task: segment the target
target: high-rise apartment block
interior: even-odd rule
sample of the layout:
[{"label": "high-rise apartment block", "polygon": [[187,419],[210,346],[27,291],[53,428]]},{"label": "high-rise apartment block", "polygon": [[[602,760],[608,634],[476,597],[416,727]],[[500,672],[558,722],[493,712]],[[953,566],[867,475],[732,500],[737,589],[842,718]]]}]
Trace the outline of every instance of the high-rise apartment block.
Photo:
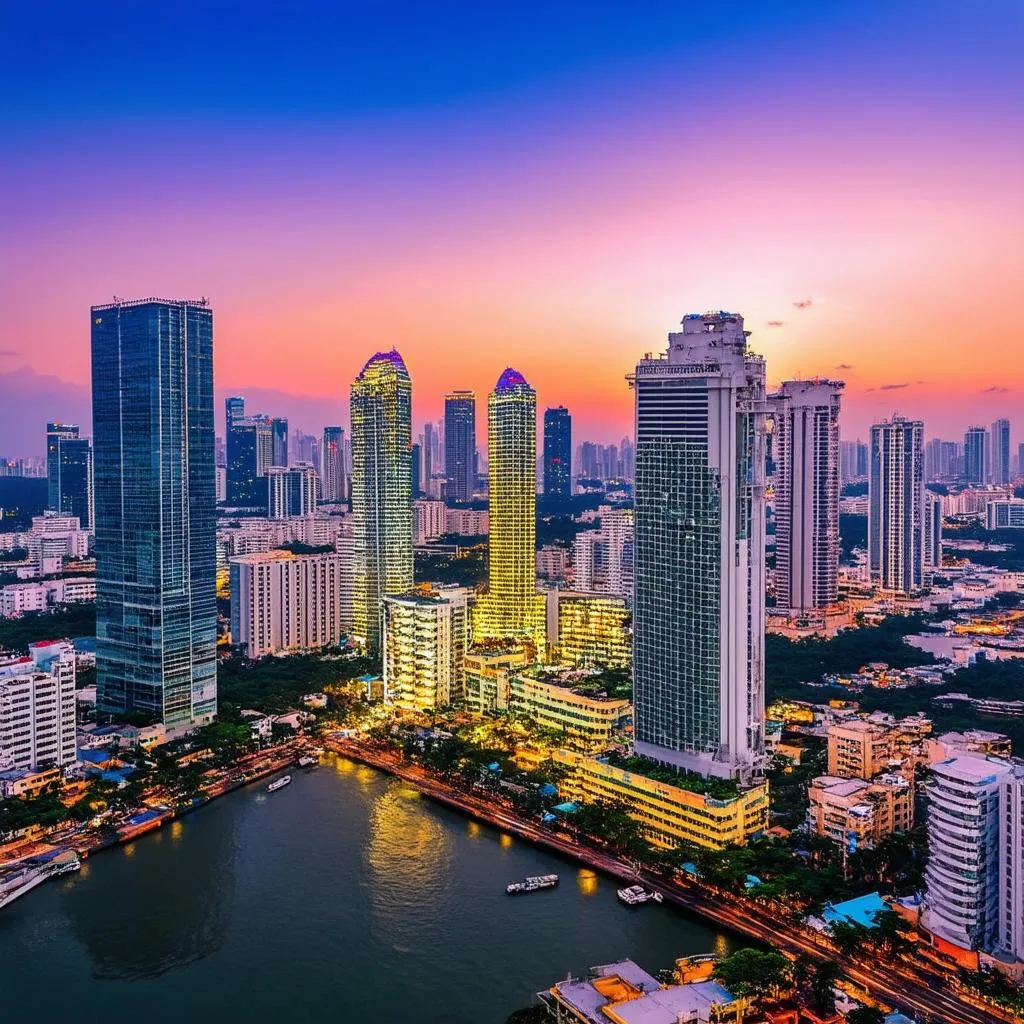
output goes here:
[{"label": "high-rise apartment block", "polygon": [[450,391],[445,398],[444,432],[446,485],[445,496],[448,501],[466,502],[471,500],[476,487],[476,435],[475,396],[473,391]]},{"label": "high-rise apartment block", "polygon": [[923,422],[894,417],[871,427],[871,460],[869,480],[868,554],[870,580],[885,590],[907,594],[918,592],[924,586],[924,505]]},{"label": "high-rise apartment block", "polygon": [[351,386],[350,408],[353,458],[352,479],[352,509],[355,573],[353,592],[353,633],[371,649],[380,648],[382,605],[384,595],[409,593],[413,585],[412,537],[413,533],[411,447],[411,380],[400,354],[394,349],[371,356]]},{"label": "high-rise apartment block", "polygon": [[798,616],[836,603],[840,549],[838,509],[839,495],[839,420],[841,381],[817,379],[786,381],[771,399],[774,419],[773,451],[775,460],[776,569],[775,574],[777,605],[784,611]]},{"label": "high-rise apartment block", "polygon": [[520,372],[508,367],[501,375],[488,401],[489,537],[488,591],[476,605],[473,627],[474,641],[512,637],[532,640],[539,654],[545,647],[545,600],[536,590],[536,393]]},{"label": "high-rise apartment block", "polygon": [[312,515],[316,509],[319,486],[319,477],[314,467],[307,463],[299,463],[291,467],[273,466],[268,468],[266,479],[268,488],[267,503],[267,514],[270,519],[279,519]]},{"label": "high-rise apartment block", "polygon": [[101,712],[149,714],[170,728],[212,721],[216,711],[216,590],[213,374],[213,313],[206,301],[142,299],[91,308],[93,421],[96,513],[98,707]]},{"label": "high-rise apartment block", "polygon": [[470,641],[468,592],[458,587],[438,593],[388,596],[384,599],[384,631],[383,654],[385,692],[392,703],[401,708],[423,711],[444,707],[463,696],[464,660]]},{"label": "high-rise apartment block", "polygon": [[598,528],[577,533],[573,541],[572,557],[573,585],[578,591],[617,595],[632,600],[633,587],[634,533],[634,515],[632,509],[602,506],[598,509],[599,523]]},{"label": "high-rise apartment block", "polygon": [[943,504],[941,495],[926,490],[924,494],[924,569],[925,583],[930,584],[935,571],[941,569],[942,556]]},{"label": "high-rise apartment block", "polygon": [[339,426],[328,426],[324,428],[321,449],[321,484],[322,496],[325,503],[338,503],[346,501],[348,497],[348,486],[344,450],[344,429]]},{"label": "high-rise apartment block", "polygon": [[0,770],[63,767],[76,761],[75,716],[75,654],[71,643],[66,641],[47,641],[29,645],[29,656],[0,661]]},{"label": "high-rise apartment block", "polygon": [[413,504],[413,513],[414,519],[413,534],[414,544],[421,545],[437,540],[447,532],[447,510],[444,501],[426,500],[416,500]]},{"label": "high-rise apartment block", "polygon": [[572,421],[569,411],[563,406],[545,409],[543,424],[543,488],[545,497],[565,499],[570,498],[572,491]]},{"label": "high-rise apartment block", "polygon": [[333,553],[296,555],[288,551],[278,550],[241,556],[231,559],[231,618],[232,640],[250,659],[284,651],[310,650],[337,644],[341,635],[351,624],[344,619],[342,594],[350,585],[350,577],[343,576],[341,556]]},{"label": "high-rise apartment block", "polygon": [[742,316],[725,312],[686,315],[681,332],[669,334],[669,351],[661,358],[646,357],[635,367],[636,443],[633,658],[636,750],[640,755],[706,774],[751,780],[764,758],[763,644],[765,612],[765,476],[767,412],[764,359],[748,351]]},{"label": "high-rise apartment block", "polygon": [[999,950],[1020,962],[1024,962],[1024,763],[1017,761],[999,779],[999,863],[997,904],[999,909],[997,942]]}]

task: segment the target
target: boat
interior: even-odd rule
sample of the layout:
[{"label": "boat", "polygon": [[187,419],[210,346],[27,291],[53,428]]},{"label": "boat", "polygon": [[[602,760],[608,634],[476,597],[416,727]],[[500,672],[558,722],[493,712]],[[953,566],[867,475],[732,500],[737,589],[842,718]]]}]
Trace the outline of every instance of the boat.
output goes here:
[{"label": "boat", "polygon": [[0,878],[0,908],[4,907],[50,878],[80,870],[82,864],[76,852],[66,849],[53,854],[30,858],[24,862],[22,866]]},{"label": "boat", "polygon": [[319,764],[319,761],[317,757],[310,755],[304,755],[298,759],[297,763],[299,767],[306,768],[313,767]]},{"label": "boat", "polygon": [[506,894],[515,894],[532,892],[557,886],[560,878],[557,874],[538,876],[530,876],[521,881],[511,883],[506,886]]},{"label": "boat", "polygon": [[617,896],[620,901],[630,906],[640,905],[647,902],[652,901],[660,903],[663,899],[662,894],[652,890],[648,890],[640,885],[635,885],[617,890]]},{"label": "boat", "polygon": [[268,792],[274,792],[290,784],[292,780],[290,775],[286,775],[268,784],[266,788]]}]

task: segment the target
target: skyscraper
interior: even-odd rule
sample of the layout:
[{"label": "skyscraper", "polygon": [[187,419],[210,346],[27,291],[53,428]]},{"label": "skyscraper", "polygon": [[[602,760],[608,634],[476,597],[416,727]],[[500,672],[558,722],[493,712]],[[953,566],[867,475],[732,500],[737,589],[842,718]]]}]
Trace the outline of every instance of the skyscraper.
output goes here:
[{"label": "skyscraper", "polygon": [[449,500],[464,502],[471,500],[475,489],[476,468],[475,395],[471,390],[457,390],[448,393],[445,398],[445,410],[444,425],[446,490],[445,497]]},{"label": "skyscraper", "polygon": [[371,356],[352,385],[350,401],[353,464],[351,497],[355,561],[353,593],[353,633],[372,649],[380,647],[382,602],[385,595],[409,593],[413,585],[411,467],[411,379],[400,355],[395,349]]},{"label": "skyscraper", "polygon": [[422,479],[422,444],[416,443],[411,446],[411,492],[413,498],[420,498],[423,494]]},{"label": "skyscraper", "polygon": [[91,529],[93,521],[93,486],[92,446],[87,438],[80,438],[78,425],[55,423],[47,423],[47,450],[48,508],[61,514],[77,516],[83,529]]},{"label": "skyscraper", "polygon": [[833,604],[837,600],[838,568],[840,549],[838,509],[839,489],[839,425],[840,395],[844,385],[841,381],[816,379],[805,381],[785,381],[771,400],[775,422],[773,450],[776,462],[775,497],[776,535],[776,601],[781,610],[798,615]]},{"label": "skyscraper", "polygon": [[571,415],[564,406],[545,409],[544,418],[543,451],[543,484],[545,496],[551,498],[568,499],[572,493],[571,480],[572,425]]},{"label": "skyscraper", "polygon": [[964,441],[964,477],[969,484],[981,484],[986,481],[985,456],[987,441],[986,430],[980,426],[973,426],[966,429]]},{"label": "skyscraper", "polygon": [[274,434],[273,421],[262,415],[248,417],[244,416],[244,398],[233,397],[226,400],[226,416],[227,500],[230,504],[257,508],[266,504],[266,474],[270,466],[274,464]]},{"label": "skyscraper", "polygon": [[991,483],[1000,486],[1010,483],[1011,479],[1010,452],[1010,424],[1008,419],[1000,418],[993,422],[991,428]]},{"label": "skyscraper", "polygon": [[103,712],[148,714],[172,727],[212,721],[216,711],[215,484],[214,480],[213,313],[207,302],[146,299],[91,308],[96,531],[98,709]]},{"label": "skyscraper", "polygon": [[489,521],[488,591],[478,602],[474,619],[474,639],[518,637],[532,640],[541,656],[545,651],[546,607],[544,598],[536,590],[536,394],[518,370],[506,368],[488,399]]},{"label": "skyscraper", "polygon": [[311,515],[315,512],[318,492],[318,478],[315,468],[307,463],[298,463],[290,467],[273,466],[269,468],[266,477],[268,487],[267,506],[267,514],[269,518],[274,519]]},{"label": "skyscraper", "polygon": [[868,558],[871,581],[885,590],[909,594],[918,591],[924,585],[924,503],[923,422],[895,417],[872,426],[869,483]]},{"label": "skyscraper", "polygon": [[284,418],[272,418],[270,422],[272,439],[272,457],[271,466],[285,467],[289,465],[288,454],[288,420]]},{"label": "skyscraper", "polygon": [[942,531],[943,523],[942,496],[927,490],[924,494],[924,546],[923,550],[924,568],[924,582],[930,586],[935,571],[942,567]]},{"label": "skyscraper", "polygon": [[748,351],[742,316],[725,312],[686,315],[680,332],[670,334],[666,356],[642,359],[632,379],[636,401],[636,444],[633,660],[636,752],[651,759],[708,775],[749,780],[764,761],[763,647],[765,591],[765,468],[767,427],[764,361]]},{"label": "skyscraper", "polygon": [[348,495],[348,484],[345,467],[344,446],[344,429],[339,426],[326,426],[323,433],[321,457],[322,487],[323,500],[328,503],[344,502]]},{"label": "skyscraper", "polygon": [[431,482],[436,471],[436,466],[434,456],[436,447],[434,433],[434,427],[432,423],[428,422],[424,424],[422,449],[423,469],[423,476],[421,485],[427,494],[431,494]]}]

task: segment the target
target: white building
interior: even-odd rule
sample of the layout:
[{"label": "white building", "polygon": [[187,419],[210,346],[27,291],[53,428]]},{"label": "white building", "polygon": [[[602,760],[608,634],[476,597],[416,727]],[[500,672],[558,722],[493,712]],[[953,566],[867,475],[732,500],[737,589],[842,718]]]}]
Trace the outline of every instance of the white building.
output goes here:
[{"label": "white building", "polygon": [[633,581],[634,518],[632,509],[601,506],[597,511],[598,529],[580,531],[573,540],[572,564],[573,586],[580,591],[632,598]]},{"label": "white building", "polygon": [[1012,768],[1008,761],[980,755],[965,754],[932,765],[932,779],[928,787],[927,822],[930,854],[925,877],[925,893],[921,927],[934,938],[965,950],[992,950],[997,946],[999,927],[999,888],[1000,784]]},{"label": "white building", "polygon": [[470,642],[468,591],[458,588],[446,588],[443,592],[429,595],[415,594],[385,597],[383,603],[383,659],[385,692],[388,700],[401,708],[424,711],[446,706],[462,696],[463,659]]},{"label": "white building", "polygon": [[0,589],[0,614],[5,618],[16,618],[28,612],[48,612],[60,605],[96,601],[96,577],[87,576],[9,584]]},{"label": "white building", "polygon": [[0,662],[0,769],[36,769],[40,767],[63,767],[76,761],[75,728],[75,656],[72,644],[67,641],[47,641],[30,645],[30,656]]},{"label": "white building", "polygon": [[764,359],[749,351],[742,316],[720,311],[684,316],[681,332],[670,334],[666,356],[642,358],[632,379],[636,397],[636,444],[633,657],[636,752],[650,758],[709,775],[750,780],[764,759],[765,511],[767,411]]},{"label": "white building", "polygon": [[924,550],[923,554],[925,583],[930,583],[935,571],[942,569],[942,547],[943,507],[942,496],[926,490],[924,496]]},{"label": "white building", "polygon": [[254,658],[277,652],[315,649],[335,644],[351,623],[341,620],[342,599],[341,561],[336,553],[297,555],[287,551],[273,551],[236,557],[231,560],[231,618],[233,643],[242,648],[247,657]]},{"label": "white building", "polygon": [[415,544],[420,545],[440,538],[446,531],[446,509],[444,501],[426,500],[417,500],[413,502],[414,524],[414,530],[413,539]]},{"label": "white building", "polygon": [[1024,529],[1024,499],[1005,499],[1007,500],[987,501],[986,506],[986,527],[990,530],[1010,528]]},{"label": "white building", "polygon": [[47,575],[62,572],[64,558],[80,558],[89,555],[89,531],[81,529],[79,517],[47,511],[42,515],[34,517],[27,539],[29,557],[36,575]]},{"label": "white building", "polygon": [[479,536],[486,535],[489,530],[489,515],[488,510],[454,508],[446,510],[446,533],[462,536]]},{"label": "white building", "polygon": [[839,495],[839,421],[841,381],[816,379],[785,381],[771,400],[774,416],[776,552],[776,593],[779,610],[798,615],[836,603],[840,549],[838,509]]},{"label": "white building", "polygon": [[998,904],[999,909],[998,940],[999,949],[1020,961],[1024,961],[1024,763],[1018,762],[1012,765],[1011,769],[999,778],[999,883]]},{"label": "white building", "polygon": [[269,467],[267,472],[268,494],[268,517],[277,520],[293,517],[310,517],[315,513],[318,494],[319,480],[315,467],[308,463],[299,463],[290,467],[275,466]]},{"label": "white building", "polygon": [[871,426],[869,474],[868,558],[871,582],[888,591],[906,594],[917,593],[924,586],[924,501],[923,422],[896,418]]}]

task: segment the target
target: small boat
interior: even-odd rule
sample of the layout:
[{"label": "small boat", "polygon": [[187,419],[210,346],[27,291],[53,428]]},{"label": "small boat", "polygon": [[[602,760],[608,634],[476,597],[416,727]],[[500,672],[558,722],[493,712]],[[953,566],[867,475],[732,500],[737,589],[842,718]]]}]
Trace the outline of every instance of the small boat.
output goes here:
[{"label": "small boat", "polygon": [[538,876],[531,876],[521,881],[510,883],[506,888],[506,893],[511,895],[536,891],[557,886],[560,878],[557,874]]},{"label": "small boat", "polygon": [[19,867],[0,878],[0,908],[4,907],[28,892],[49,878],[80,870],[82,864],[76,852],[68,850],[35,857],[27,858]]},{"label": "small boat", "polygon": [[268,784],[266,788],[268,792],[274,792],[290,784],[292,780],[290,775],[286,775]]},{"label": "small boat", "polygon": [[306,768],[314,767],[320,763],[317,757],[310,755],[305,755],[300,757],[297,763],[299,767]]},{"label": "small boat", "polygon": [[648,890],[638,884],[630,887],[617,890],[617,896],[620,901],[630,906],[640,905],[649,901],[662,902],[663,898],[661,893],[652,890]]}]

